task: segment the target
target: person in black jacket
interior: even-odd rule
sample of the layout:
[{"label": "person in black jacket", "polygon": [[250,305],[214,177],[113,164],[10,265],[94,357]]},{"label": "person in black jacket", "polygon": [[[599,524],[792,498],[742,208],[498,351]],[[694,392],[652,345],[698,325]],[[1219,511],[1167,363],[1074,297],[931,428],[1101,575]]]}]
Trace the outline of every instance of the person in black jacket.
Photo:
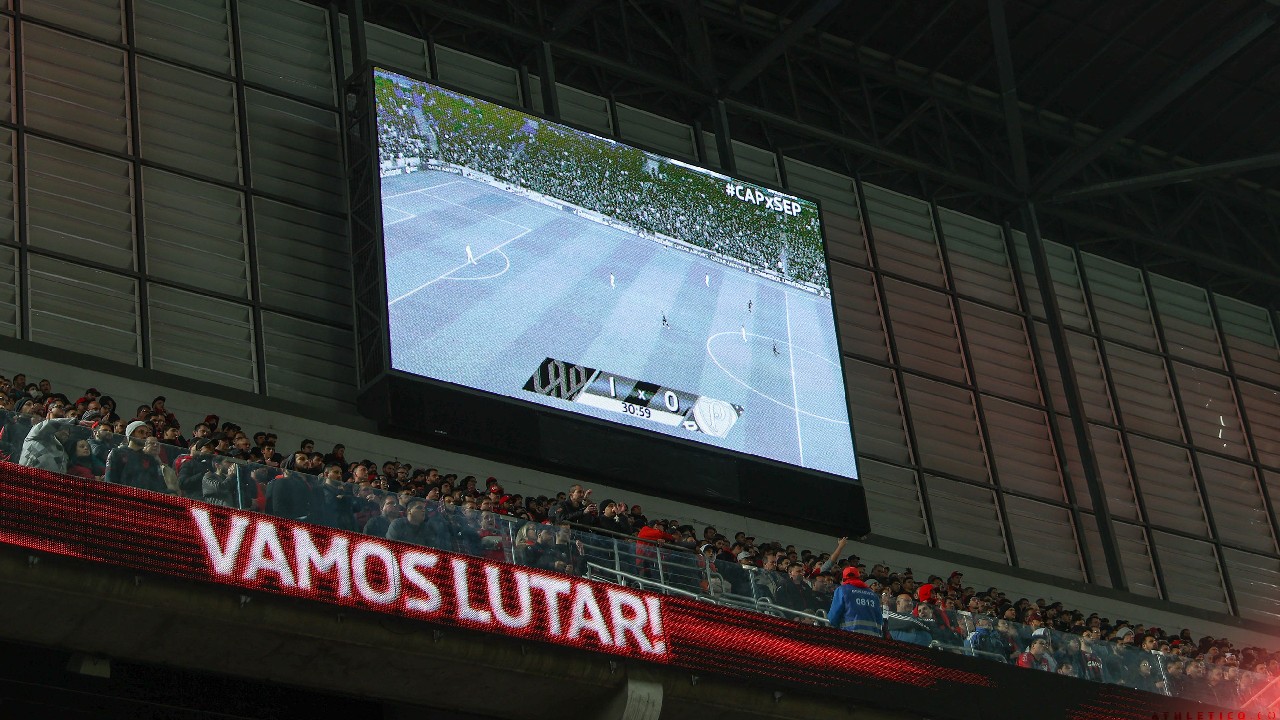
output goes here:
[{"label": "person in black jacket", "polygon": [[206,474],[217,470],[217,457],[214,453],[214,445],[207,439],[198,439],[192,446],[192,456],[183,463],[179,469],[177,475],[179,494],[183,497],[200,500],[204,499],[203,480]]},{"label": "person in black jacket", "polygon": [[326,468],[322,476],[322,481],[318,487],[314,505],[317,511],[311,521],[333,528],[355,531],[353,490],[342,479],[342,467],[335,464]]},{"label": "person in black jacket", "polygon": [[391,522],[386,537],[390,540],[425,546],[433,546],[432,532],[428,529],[426,504],[420,500],[414,500],[408,504],[406,515]]},{"label": "person in black jacket", "polygon": [[266,511],[274,516],[299,520],[307,520],[312,511],[313,487],[309,477],[293,470],[287,470],[268,484],[266,495]]},{"label": "person in black jacket", "polygon": [[159,458],[143,451],[145,441],[152,433],[149,425],[142,421],[134,421],[126,427],[127,444],[116,448],[108,455],[106,472],[104,481],[164,493],[168,491],[161,471]]}]

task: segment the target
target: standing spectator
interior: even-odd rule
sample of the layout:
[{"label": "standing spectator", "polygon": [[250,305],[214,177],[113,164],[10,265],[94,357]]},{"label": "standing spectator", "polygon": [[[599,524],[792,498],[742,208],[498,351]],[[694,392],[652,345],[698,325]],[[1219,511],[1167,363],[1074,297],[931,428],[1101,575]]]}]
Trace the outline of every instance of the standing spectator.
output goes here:
[{"label": "standing spectator", "polygon": [[[268,484],[266,498],[266,511],[275,516],[299,520],[306,520],[312,512],[312,503],[313,487],[307,476],[295,470],[289,469]],[[297,453],[294,458],[298,457],[302,453]]]},{"label": "standing spectator", "polygon": [[331,528],[354,531],[354,508],[351,488],[342,481],[342,466],[335,464],[324,469],[317,499],[319,511],[313,521]]},{"label": "standing spectator", "polygon": [[160,469],[159,458],[144,451],[146,438],[151,437],[151,428],[145,421],[135,420],[127,425],[125,430],[126,444],[113,449],[107,458],[105,480],[109,482],[159,492],[166,492],[166,485]]},{"label": "standing spectator", "polygon": [[884,618],[880,600],[861,579],[859,571],[854,567],[847,567],[843,572],[843,583],[836,589],[828,615],[828,619],[831,625],[842,630],[880,637],[884,637]]},{"label": "standing spectator", "polygon": [[178,492],[181,496],[191,499],[204,499],[203,479],[207,473],[216,472],[216,456],[214,452],[214,444],[206,438],[195,440],[191,448],[192,455],[182,462],[177,471]]},{"label": "standing spectator", "polygon": [[64,474],[66,473],[69,458],[63,444],[70,436],[70,430],[75,418],[65,417],[69,406],[60,400],[53,400],[48,405],[45,419],[32,426],[23,443],[20,464],[31,467]]},{"label": "standing spectator", "polygon": [[794,564],[789,569],[789,582],[784,582],[777,594],[776,601],[778,605],[794,610],[804,612],[810,612],[818,609],[816,597],[805,579],[806,570],[803,564]]},{"label": "standing spectator", "polygon": [[407,507],[405,517],[398,518],[390,522],[386,536],[390,540],[426,546],[432,546],[432,535],[428,529],[426,504],[420,500],[412,500]]},{"label": "standing spectator", "polygon": [[590,501],[591,490],[576,484],[570,487],[569,496],[563,501],[557,504],[552,514],[552,520],[557,523],[566,522],[588,525],[596,525],[593,514],[598,511],[598,507]]},{"label": "standing spectator", "polygon": [[392,495],[383,499],[381,505],[381,512],[368,520],[363,529],[364,534],[379,537],[385,537],[392,522],[402,517],[398,499]]},{"label": "standing spectator", "polygon": [[886,625],[889,635],[892,639],[916,645],[928,645],[933,639],[928,629],[914,614],[915,602],[910,594],[904,592],[896,597],[894,611],[884,613]]}]

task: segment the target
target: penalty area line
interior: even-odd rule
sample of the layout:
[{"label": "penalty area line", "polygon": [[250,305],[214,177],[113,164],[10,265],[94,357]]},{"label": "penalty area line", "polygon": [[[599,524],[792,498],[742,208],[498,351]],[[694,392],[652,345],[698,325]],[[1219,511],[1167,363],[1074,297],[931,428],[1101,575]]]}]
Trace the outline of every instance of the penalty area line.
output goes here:
[{"label": "penalty area line", "polygon": [[[475,262],[464,262],[433,279],[414,288],[389,302],[388,306],[393,305],[430,286],[442,280],[448,279],[450,275],[471,265]],[[500,244],[480,254],[473,257],[473,261],[477,261],[492,253],[499,251],[507,245],[531,232],[531,229],[526,228],[520,233],[506,240]]]}]

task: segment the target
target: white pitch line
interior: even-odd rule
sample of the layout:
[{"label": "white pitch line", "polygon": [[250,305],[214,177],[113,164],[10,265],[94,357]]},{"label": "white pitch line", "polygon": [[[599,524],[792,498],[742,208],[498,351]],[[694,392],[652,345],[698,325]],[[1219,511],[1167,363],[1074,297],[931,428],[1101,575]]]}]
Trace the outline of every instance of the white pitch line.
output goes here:
[{"label": "white pitch line", "polygon": [[391,195],[383,195],[382,200],[397,198],[419,193],[425,192],[450,185],[457,184],[461,181],[452,181],[433,186]]},{"label": "white pitch line", "polygon": [[798,401],[794,363],[794,354],[789,313],[789,293],[783,290],[784,298],[784,310],[786,314],[787,340],[793,396],[793,408],[795,412],[795,419],[797,434],[797,441],[799,453],[799,464],[804,465],[803,447],[800,422],[800,412]]},{"label": "white pitch line", "polygon": [[[448,203],[468,210],[505,224],[511,225],[528,231],[530,229],[523,226],[503,219],[475,209],[463,204],[459,203],[443,198],[436,196],[428,196],[433,199]],[[428,190],[435,188],[426,188]]]},{"label": "white pitch line", "polygon": [[[457,271],[474,264],[473,262],[464,262],[458,266],[394,299],[389,302],[388,306],[392,305],[432,285],[441,280],[447,279],[449,275]],[[500,250],[507,245],[532,231],[531,229],[525,228],[524,231],[485,252],[478,255],[474,256],[473,260],[479,260],[492,253]]]},{"label": "white pitch line", "polygon": [[[383,222],[384,228],[392,226],[401,222],[407,221],[419,217],[414,214],[409,214],[408,216],[400,219],[389,222]],[[399,210],[397,212],[405,212]]]}]

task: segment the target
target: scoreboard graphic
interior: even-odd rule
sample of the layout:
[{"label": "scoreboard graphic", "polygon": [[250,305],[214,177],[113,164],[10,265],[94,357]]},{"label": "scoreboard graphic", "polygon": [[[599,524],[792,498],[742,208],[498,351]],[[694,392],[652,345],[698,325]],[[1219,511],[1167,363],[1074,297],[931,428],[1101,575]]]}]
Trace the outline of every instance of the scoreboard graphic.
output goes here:
[{"label": "scoreboard graphic", "polygon": [[719,438],[727,437],[745,410],[742,406],[713,398],[547,357],[539,365],[524,386],[525,391],[627,415],[667,426],[679,426],[692,433],[700,433]]}]

